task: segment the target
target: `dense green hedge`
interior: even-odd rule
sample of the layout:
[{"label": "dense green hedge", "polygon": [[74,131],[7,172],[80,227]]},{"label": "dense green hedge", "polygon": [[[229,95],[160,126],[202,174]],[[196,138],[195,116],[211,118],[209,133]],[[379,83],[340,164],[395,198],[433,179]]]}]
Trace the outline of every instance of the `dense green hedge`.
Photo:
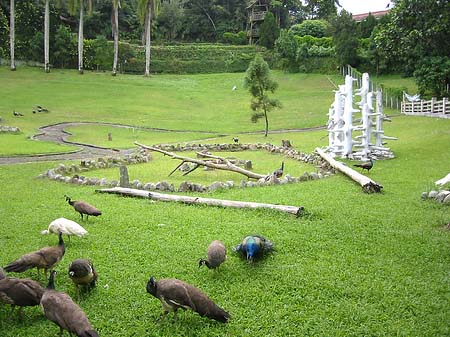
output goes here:
[{"label": "dense green hedge", "polygon": [[[158,46],[152,46],[151,50],[150,73],[209,73],[232,72],[242,72],[246,70],[250,61],[253,59],[257,51],[263,51],[265,50],[254,46],[243,46],[212,44],[184,44],[182,45]],[[126,73],[143,73],[145,69],[145,49],[141,46],[124,43],[120,43],[119,58],[120,70]],[[108,42],[108,51],[106,54],[111,55],[110,60],[102,61],[95,52],[95,40],[85,40],[85,48],[84,57],[86,69],[93,69],[110,70],[112,64],[113,46],[112,42]]]}]

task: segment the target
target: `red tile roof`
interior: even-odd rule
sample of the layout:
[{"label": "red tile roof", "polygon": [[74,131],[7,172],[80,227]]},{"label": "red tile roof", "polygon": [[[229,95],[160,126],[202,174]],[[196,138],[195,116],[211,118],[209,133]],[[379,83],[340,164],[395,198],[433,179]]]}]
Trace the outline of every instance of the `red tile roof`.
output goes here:
[{"label": "red tile roof", "polygon": [[354,21],[355,20],[357,22],[363,21],[365,19],[371,14],[377,19],[389,13],[389,9],[387,10],[379,11],[352,15]]}]

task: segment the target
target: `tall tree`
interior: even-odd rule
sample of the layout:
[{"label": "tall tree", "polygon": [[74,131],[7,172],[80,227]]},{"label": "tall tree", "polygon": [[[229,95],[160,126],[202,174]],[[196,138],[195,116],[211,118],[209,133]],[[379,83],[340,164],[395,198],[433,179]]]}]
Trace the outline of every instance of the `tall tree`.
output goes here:
[{"label": "tall tree", "polygon": [[49,6],[49,1],[51,0],[45,0],[44,24],[44,68],[46,73],[50,72],[50,68],[49,63],[50,65],[49,58],[49,36],[50,18],[49,11],[50,13]]},{"label": "tall tree", "polygon": [[276,23],[275,16],[271,12],[267,12],[263,22],[260,26],[259,31],[260,33],[259,44],[269,49],[273,49],[275,41],[279,35],[279,29]]},{"label": "tall tree", "polygon": [[267,137],[269,127],[268,114],[273,108],[282,107],[279,101],[268,96],[268,92],[274,93],[278,86],[277,82],[271,79],[269,66],[259,53],[257,54],[246,71],[246,75],[244,79],[244,86],[248,89],[252,96],[251,105],[251,109],[256,112],[251,117],[252,122],[256,122],[263,117],[265,118],[265,137]]},{"label": "tall tree", "polygon": [[358,44],[358,36],[356,35],[357,29],[356,22],[352,19],[352,15],[343,9],[340,14],[332,20],[331,28],[335,47],[336,54],[340,65],[345,65],[349,64],[353,66],[357,65],[358,58],[357,54]]},{"label": "tall tree", "polygon": [[152,20],[158,11],[161,0],[138,0],[138,12],[141,22],[144,26],[145,46],[145,71],[144,76],[150,76],[150,62],[151,40],[151,26]]},{"label": "tall tree", "polygon": [[112,22],[112,31],[114,42],[114,51],[113,64],[112,75],[116,77],[117,69],[118,54],[119,46],[119,32],[118,13],[120,6],[121,8],[120,0],[112,0],[113,7],[112,10],[112,16],[111,20]]},{"label": "tall tree", "polygon": [[14,0],[10,0],[10,68],[13,72],[14,71],[16,70],[15,61],[14,49],[15,41],[15,4]]},{"label": "tall tree", "polygon": [[89,13],[92,12],[92,0],[68,0],[68,7],[69,11],[73,16],[78,10],[79,14],[79,18],[78,39],[78,70],[81,75],[84,71],[83,59],[83,55],[84,47],[83,43],[84,37],[83,31],[84,21],[84,12],[86,8]]}]

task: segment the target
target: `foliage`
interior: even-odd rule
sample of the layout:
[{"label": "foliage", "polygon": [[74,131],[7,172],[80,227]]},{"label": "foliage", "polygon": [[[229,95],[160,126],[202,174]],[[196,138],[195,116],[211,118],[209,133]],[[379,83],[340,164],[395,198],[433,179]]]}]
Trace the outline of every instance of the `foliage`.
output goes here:
[{"label": "foliage", "polygon": [[108,48],[108,42],[104,36],[100,35],[94,41],[92,47],[94,51],[95,55],[93,61],[97,68],[97,69],[106,70],[111,68],[112,64],[112,57],[111,48]]},{"label": "foliage", "polygon": [[298,44],[296,39],[294,35],[290,30],[282,29],[278,38],[275,43],[275,51],[277,52],[278,56],[283,62],[282,69],[291,69],[295,68]]},{"label": "foliage", "polygon": [[247,35],[245,31],[239,31],[238,33],[228,32],[223,33],[223,42],[226,43],[236,45],[243,45],[247,44]]},{"label": "foliage", "polygon": [[4,12],[3,11],[2,7],[0,7],[0,58],[3,58],[8,56],[9,50],[8,46],[9,40],[9,26],[8,19]]},{"label": "foliage", "polygon": [[437,97],[450,96],[448,89],[450,85],[450,56],[435,56],[433,57],[426,57],[421,59],[414,73],[415,78],[420,92],[423,96],[426,92],[430,92],[432,96]]},{"label": "foliage", "polygon": [[270,49],[274,47],[275,42],[279,35],[279,29],[276,23],[274,15],[269,11],[265,16],[264,20],[259,29],[260,34],[259,41],[260,45]]},{"label": "foliage", "polygon": [[346,65],[348,64],[354,66],[356,65],[358,61],[357,57],[358,39],[355,33],[357,30],[356,23],[352,18],[351,14],[344,10],[342,10],[339,15],[332,20],[331,26],[337,59],[338,59],[339,65]]},{"label": "foliage", "polygon": [[308,35],[304,36],[294,36],[297,41],[298,45],[304,45],[308,48],[314,46],[327,48],[331,48],[334,46],[332,37],[326,37],[318,38]]},{"label": "foliage", "polygon": [[377,24],[377,20],[370,12],[369,14],[365,19],[358,23],[357,24],[359,37],[364,38],[369,38],[371,35],[373,30]]},{"label": "foliage", "polygon": [[443,57],[450,55],[450,40],[447,35],[450,30],[450,1],[422,0],[397,0],[395,6],[391,11],[389,16],[390,20],[384,25],[380,29],[374,38],[377,48],[381,51],[380,55],[391,68],[399,69],[410,76],[418,66],[418,61],[426,57],[442,56]]},{"label": "foliage", "polygon": [[339,4],[339,1],[335,0],[306,0],[301,2],[305,3],[304,7],[306,14],[307,19],[330,19],[336,15],[337,11],[335,4]]},{"label": "foliage", "polygon": [[166,41],[172,41],[181,37],[182,36],[184,17],[183,0],[176,0],[174,1],[166,2],[162,2],[160,12],[156,19],[157,33],[159,35]]},{"label": "foliage", "polygon": [[272,109],[282,107],[279,101],[268,96],[268,92],[274,93],[278,86],[278,83],[271,78],[269,67],[260,54],[257,54],[254,60],[249,64],[244,81],[244,85],[249,91],[252,96],[251,105],[251,109],[256,112],[251,117],[252,122],[256,122],[263,117],[265,118],[265,137],[267,137],[269,125],[268,122],[268,114]]},{"label": "foliage", "polygon": [[63,68],[68,67],[66,66],[72,67],[76,65],[76,46],[77,42],[76,38],[70,31],[67,26],[60,25],[56,33],[55,38],[55,43],[54,48],[52,62],[55,66]]},{"label": "foliage", "polygon": [[306,20],[299,24],[294,25],[289,29],[294,35],[303,36],[307,35],[319,38],[326,36],[328,28],[326,22],[322,20]]}]

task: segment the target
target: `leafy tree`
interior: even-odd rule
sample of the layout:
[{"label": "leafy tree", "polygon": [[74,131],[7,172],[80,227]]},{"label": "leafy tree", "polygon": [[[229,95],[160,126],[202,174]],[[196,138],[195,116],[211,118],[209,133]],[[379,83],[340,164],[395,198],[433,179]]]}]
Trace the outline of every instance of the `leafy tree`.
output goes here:
[{"label": "leafy tree", "polygon": [[369,15],[362,21],[358,23],[359,35],[362,38],[369,38],[371,35],[373,30],[377,24],[377,20],[370,12]]},{"label": "leafy tree", "polygon": [[53,54],[54,60],[54,64],[63,68],[73,62],[72,56],[75,51],[76,47],[75,48],[76,43],[69,28],[65,26],[60,25],[55,35],[55,45]]},{"label": "leafy tree", "polygon": [[301,2],[305,3],[304,8],[307,15],[307,18],[312,19],[329,19],[336,16],[337,10],[336,5],[340,7],[339,1],[335,0],[305,0]]},{"label": "leafy tree", "polygon": [[274,46],[275,40],[278,38],[279,34],[279,29],[276,23],[274,15],[270,12],[266,12],[268,13],[266,14],[263,22],[260,26],[259,33],[260,31],[260,36],[259,41],[260,45],[261,45],[271,50]]},{"label": "leafy tree", "polygon": [[9,31],[8,20],[2,8],[0,7],[0,58],[7,57],[7,47],[9,36]]},{"label": "leafy tree", "polygon": [[293,25],[290,29],[291,32],[295,35],[302,36],[309,35],[315,37],[323,37],[327,35],[327,30],[328,28],[326,22],[322,20],[307,20],[299,24]]},{"label": "leafy tree", "polygon": [[440,56],[434,56],[430,57],[426,57],[420,61],[418,66],[414,73],[420,93],[423,95],[428,91],[435,97],[449,96],[447,89],[450,84],[450,57]]},{"label": "leafy tree", "polygon": [[158,33],[162,35],[164,39],[169,41],[173,41],[181,35],[183,27],[183,23],[184,11],[183,6],[181,0],[176,0],[174,1],[166,2],[162,2],[160,12],[158,16],[157,21]]},{"label": "leafy tree", "polygon": [[269,66],[259,53],[257,54],[246,71],[246,75],[244,79],[244,86],[248,89],[252,96],[251,105],[251,109],[256,112],[251,117],[252,122],[256,122],[263,117],[265,118],[265,137],[267,137],[269,128],[268,113],[274,108],[281,107],[280,101],[272,99],[268,96],[268,92],[274,93],[278,86],[278,83],[271,79]]},{"label": "leafy tree", "polygon": [[111,58],[110,50],[108,47],[108,42],[107,40],[104,36],[100,35],[94,41],[93,46],[95,54],[94,60],[93,60],[97,67],[97,69],[107,69],[105,68],[111,65],[110,57]]},{"label": "leafy tree", "polygon": [[297,40],[294,35],[290,30],[282,29],[278,38],[275,42],[275,49],[280,58],[283,60],[283,68],[290,68],[295,67],[297,54],[298,44]]},{"label": "leafy tree", "polygon": [[356,22],[352,18],[351,14],[344,10],[342,10],[340,14],[332,20],[331,27],[336,54],[338,59],[339,65],[345,65],[349,64],[354,66],[357,65],[358,58],[357,57],[358,42],[358,38],[355,32],[357,31]]},{"label": "leafy tree", "polygon": [[397,0],[394,7],[390,12],[389,21],[381,27],[374,39],[378,49],[382,50],[381,54],[385,59],[386,64],[391,68],[396,68],[402,71],[407,75],[411,75],[418,66],[418,61],[427,57],[440,56],[444,57],[450,55],[450,41],[449,37],[450,27],[450,1],[422,0]]}]

